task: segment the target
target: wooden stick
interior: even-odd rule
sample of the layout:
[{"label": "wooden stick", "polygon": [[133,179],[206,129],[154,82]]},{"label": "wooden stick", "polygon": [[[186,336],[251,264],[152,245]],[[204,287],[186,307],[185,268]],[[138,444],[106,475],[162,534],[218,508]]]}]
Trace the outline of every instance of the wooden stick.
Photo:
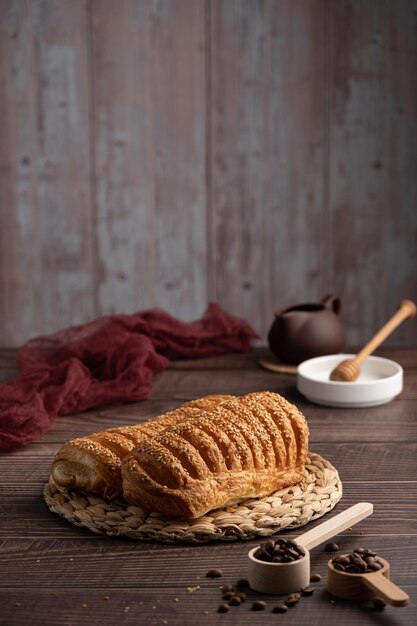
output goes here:
[{"label": "wooden stick", "polygon": [[310,550],[364,519],[373,513],[373,507],[372,503],[362,502],[349,507],[348,509],[333,517],[309,531],[296,538],[296,543]]},{"label": "wooden stick", "polygon": [[360,364],[406,319],[416,316],[417,310],[417,306],[410,300],[403,300],[400,305],[399,309],[353,359],[348,359],[338,364],[330,374],[330,380],[334,381],[353,382],[357,379],[360,373]]},{"label": "wooden stick", "polygon": [[399,309],[397,311],[390,319],[362,349],[355,358],[355,360],[359,365],[368,356],[393,332],[405,319],[413,317],[416,315],[417,309],[416,305],[410,300],[403,300],[400,305]]},{"label": "wooden stick", "polygon": [[396,585],[389,579],[385,576],[378,572],[370,574],[361,575],[362,582],[370,589],[376,593],[376,596],[384,600],[392,606],[401,607],[409,605],[409,597],[407,593]]}]

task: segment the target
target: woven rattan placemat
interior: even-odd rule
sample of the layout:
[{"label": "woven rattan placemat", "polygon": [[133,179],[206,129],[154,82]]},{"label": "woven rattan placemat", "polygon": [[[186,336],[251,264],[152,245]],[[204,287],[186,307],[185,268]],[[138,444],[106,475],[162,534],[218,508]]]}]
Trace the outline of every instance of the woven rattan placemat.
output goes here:
[{"label": "woven rattan placemat", "polygon": [[267,497],[248,500],[237,505],[213,511],[192,521],[174,520],[167,520],[157,513],[148,514],[138,507],[129,505],[123,501],[108,502],[98,496],[78,491],[69,491],[57,486],[51,478],[44,488],[45,501],[50,510],[63,517],[75,525],[85,527],[98,534],[141,540],[151,540],[165,542],[203,543],[215,540],[228,541],[268,536],[283,530],[302,526],[310,521],[319,518],[331,510],[342,497],[342,485],[337,471],[328,461],[317,454],[310,453],[307,464],[307,477],[297,485],[280,490]]}]

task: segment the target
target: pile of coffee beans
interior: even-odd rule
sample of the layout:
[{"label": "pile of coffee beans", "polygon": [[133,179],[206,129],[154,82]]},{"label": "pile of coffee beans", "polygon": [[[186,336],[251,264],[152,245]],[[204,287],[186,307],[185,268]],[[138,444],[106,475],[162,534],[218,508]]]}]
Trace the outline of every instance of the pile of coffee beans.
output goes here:
[{"label": "pile of coffee beans", "polygon": [[369,573],[381,570],[383,566],[381,562],[378,558],[377,553],[367,548],[360,548],[353,549],[351,553],[338,556],[332,559],[332,563],[335,569],[342,572],[359,574],[360,573]]},{"label": "pile of coffee beans", "polygon": [[305,550],[295,542],[293,540],[289,540],[282,538],[278,538],[276,541],[270,540],[260,544],[260,547],[255,551],[254,556],[257,559],[265,562],[278,563],[289,563],[301,559],[305,554]]},{"label": "pile of coffee beans", "polygon": [[[231,609],[246,604],[250,611],[259,611],[272,610],[272,613],[284,613],[296,605],[304,596],[312,596],[316,588],[310,584],[298,592],[290,594],[284,598],[271,598],[272,602],[257,599],[255,594],[250,590],[248,580],[240,577],[234,585],[224,584],[219,587],[222,601],[216,610],[220,613],[227,613]],[[332,564],[337,570],[349,573],[367,573],[379,571],[383,566],[376,552],[368,548],[355,548],[351,553],[335,556],[332,560]],[[260,561],[287,563],[301,559],[305,553],[304,549],[293,541],[279,538],[275,541],[269,540],[261,544],[254,554]],[[214,579],[222,577],[223,573],[222,569],[211,569],[206,573],[206,577]],[[375,598],[371,603],[376,610],[384,610],[385,602],[379,598]],[[325,546],[325,551],[334,552],[340,548],[337,544],[332,543]],[[322,579],[320,573],[311,573],[310,582],[318,582]],[[330,600],[332,604],[336,600]]]}]

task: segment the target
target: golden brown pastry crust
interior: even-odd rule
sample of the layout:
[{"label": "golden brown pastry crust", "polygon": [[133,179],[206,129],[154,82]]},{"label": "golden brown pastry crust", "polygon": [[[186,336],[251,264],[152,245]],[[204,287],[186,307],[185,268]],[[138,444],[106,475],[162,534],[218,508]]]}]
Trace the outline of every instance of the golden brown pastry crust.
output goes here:
[{"label": "golden brown pastry crust", "polygon": [[277,490],[299,482],[305,475],[305,466],[308,449],[308,427],[305,419],[296,407],[277,394],[266,392],[257,392],[238,398],[233,398],[210,410],[200,409],[195,416],[165,430],[151,439],[145,440],[127,456],[122,463],[123,495],[126,500],[149,511],[157,511],[171,518],[191,519],[200,516],[213,509],[233,504],[248,498],[266,496]]},{"label": "golden brown pastry crust", "polygon": [[55,483],[63,487],[81,489],[85,491],[99,494],[111,499],[120,496],[122,492],[121,465],[123,458],[137,446],[146,440],[156,435],[168,427],[177,424],[183,420],[194,415],[201,409],[209,410],[233,396],[216,394],[190,401],[174,410],[152,419],[142,424],[113,428],[81,438],[74,439],[66,443],[57,453],[52,465],[51,473]]}]

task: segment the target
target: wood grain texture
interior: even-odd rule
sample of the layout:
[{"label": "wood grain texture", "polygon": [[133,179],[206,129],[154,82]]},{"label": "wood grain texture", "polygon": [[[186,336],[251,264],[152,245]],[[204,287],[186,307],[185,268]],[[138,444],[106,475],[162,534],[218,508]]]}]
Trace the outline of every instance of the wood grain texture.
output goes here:
[{"label": "wood grain texture", "polygon": [[[162,602],[164,593],[181,592],[181,600],[185,602],[187,597],[186,588],[191,585],[200,584],[200,598],[197,602],[203,604],[209,594],[221,584],[234,583],[240,577],[244,577],[246,568],[245,558],[248,550],[257,545],[256,541],[244,542],[245,550],[237,550],[235,545],[217,543],[209,546],[185,546],[179,547],[143,544],[126,540],[116,540],[109,546],[109,541],[95,536],[82,540],[83,552],[74,557],[80,541],[60,538],[6,539],[2,547],[2,562],[8,565],[9,580],[0,580],[1,590],[19,588],[24,581],[26,567],[35,574],[32,590],[37,589],[40,594],[49,581],[51,568],[57,572],[57,586],[61,593],[72,577],[77,579],[79,589],[108,589],[114,599],[123,590],[143,589],[152,594],[157,580]],[[415,558],[404,558],[408,551],[414,555],[417,548],[417,536],[389,538],[383,533],[377,537],[369,532],[369,524],[362,522],[358,528],[340,534],[337,539],[342,550],[350,550],[364,540],[376,550],[380,550],[384,557],[395,562],[395,579],[398,584],[408,586],[416,564]],[[324,574],[329,554],[319,547],[311,553],[313,570]],[[221,568],[225,576],[213,582],[205,577],[206,572],[213,568]],[[166,566],[164,577],[160,575],[159,561],[163,558]],[[108,571],[114,571],[112,584],[105,578]],[[325,588],[325,575],[319,587]],[[297,533],[292,532],[285,535],[296,537]]]},{"label": "wood grain texture", "polygon": [[[145,625],[181,624],[185,626],[193,626],[197,623],[207,625],[230,623],[234,625],[252,626],[254,622],[271,625],[284,618],[286,623],[304,623],[308,612],[308,624],[314,626],[335,623],[345,626],[351,626],[352,622],[356,624],[382,622],[386,615],[372,611],[369,607],[357,606],[340,601],[336,603],[326,591],[323,584],[318,585],[314,597],[302,602],[283,617],[271,613],[273,607],[277,602],[277,596],[273,600],[267,599],[267,607],[264,613],[254,614],[250,609],[252,597],[244,604],[226,615],[217,615],[217,608],[221,598],[218,587],[213,582],[205,592],[187,593],[184,589],[172,588],[165,590],[154,589],[143,592],[136,588],[120,591],[113,595],[108,588],[103,588],[98,595],[93,591],[75,590],[70,599],[63,590],[40,591],[40,593],[8,591],[4,593],[4,604],[7,616],[13,619],[12,626],[26,626],[25,617],[28,607],[40,607],[44,622],[36,618],[30,623],[36,626],[56,626],[56,624],[70,624],[74,626],[85,626],[86,613],[101,614],[101,625],[112,626],[117,623],[130,626]],[[399,610],[391,619],[402,626],[413,626],[415,617],[412,607]],[[411,596],[415,594],[416,586],[409,586],[407,590]],[[52,602],[54,607],[52,612],[49,607]]]},{"label": "wood grain texture", "polygon": [[[205,394],[222,384],[231,394],[255,388],[275,388],[297,404],[307,417],[311,433],[311,449],[323,454],[338,468],[343,482],[343,497],[334,514],[362,500],[374,503],[374,515],[336,537],[341,552],[345,552],[361,545],[372,548],[391,562],[391,578],[413,597],[417,591],[416,565],[417,561],[417,457],[416,414],[417,350],[392,350],[380,353],[405,363],[406,391],[401,397],[384,406],[365,409],[340,410],[312,405],[295,394],[294,379],[259,369],[257,360],[264,351],[201,360],[195,370],[185,361],[159,375],[152,399],[138,403],[58,418],[53,427],[42,439],[20,450],[0,456],[0,586],[1,608],[0,623],[9,626],[63,626],[74,625],[111,626],[115,624],[189,626],[199,623],[211,626],[227,622],[248,626],[255,622],[272,626],[278,619],[271,609],[281,598],[260,595],[248,589],[247,601],[239,607],[232,607],[226,616],[216,612],[221,600],[219,585],[233,583],[247,575],[247,553],[258,541],[204,544],[200,546],[159,544],[101,537],[69,523],[48,510],[42,498],[42,491],[54,454],[66,439],[101,428],[140,420],[177,405],[179,395],[186,401],[197,393]],[[405,609],[385,608],[381,614],[368,606],[332,600],[326,590],[326,564],[330,555],[320,546],[311,552],[312,571],[322,574],[313,596],[303,599],[282,618],[291,626],[306,622],[319,626],[388,623],[404,626],[415,625],[417,612],[413,602]],[[0,368],[13,365],[13,353],[0,349]],[[249,610],[253,600],[262,598],[268,605],[261,615]],[[223,570],[221,579],[208,579],[205,574],[214,567]],[[297,529],[284,534],[295,538],[303,530]],[[309,528],[321,523],[317,519]]]},{"label": "wood grain texture", "polygon": [[2,310],[1,337],[6,344],[21,342],[34,331],[46,333],[63,326],[83,321],[95,313],[92,303],[93,282],[92,269],[89,164],[89,136],[86,58],[86,2],[82,0],[71,2],[39,0],[31,2],[2,2],[0,71],[2,78],[1,102],[2,134],[1,148],[0,249],[0,298]]},{"label": "wood grain texture", "polygon": [[33,27],[37,59],[36,76],[38,93],[37,128],[38,140],[36,218],[41,270],[37,286],[42,328],[43,332],[78,323],[95,314],[92,297],[94,281],[93,271],[89,161],[89,121],[88,78],[85,60],[87,56],[87,21],[85,0],[51,2],[42,0],[33,3]]},{"label": "wood grain texture", "polygon": [[[1,3],[0,34],[0,112],[1,126],[0,159],[0,302],[1,336],[3,343],[18,343],[36,324],[33,319],[36,309],[37,250],[33,243],[36,233],[36,223],[33,209],[36,160],[36,150],[34,138],[36,123],[36,113],[35,104],[36,96],[33,72],[33,42],[31,22],[32,8],[30,1],[25,2],[11,1]],[[26,273],[31,267],[35,280],[28,284]]]},{"label": "wood grain texture", "polygon": [[128,0],[115,4],[111,0],[92,4],[92,44],[95,115],[95,135],[98,246],[100,270],[98,288],[100,310],[107,313],[123,310],[129,312],[157,305],[186,320],[200,315],[206,304],[205,115],[205,43],[204,4],[191,0],[140,2]]},{"label": "wood grain texture", "polygon": [[[412,299],[416,297],[415,268],[417,264],[417,185],[415,181],[415,164],[417,157],[417,142],[408,140],[417,133],[417,39],[415,34],[417,3],[413,0],[403,0],[399,2],[364,3],[356,0],[345,0],[330,4],[331,33],[330,50],[329,189],[330,234],[329,267],[332,284],[337,292],[344,295],[343,318],[349,329],[350,342],[365,343],[395,311],[408,291]],[[403,324],[386,343],[414,343],[416,339],[416,320]],[[364,342],[365,328],[368,334]]]},{"label": "wood grain texture", "polygon": [[[200,317],[209,300],[216,300],[230,311],[246,318],[265,340],[275,310],[304,301],[317,301],[330,291],[342,298],[342,315],[350,344],[363,345],[393,312],[403,298],[417,299],[415,268],[417,261],[417,185],[414,169],[417,157],[417,43],[415,35],[417,0],[366,2],[362,0],[249,0],[122,0],[116,4],[110,0],[3,0],[0,4],[0,253],[0,343],[14,347],[35,334],[42,334],[104,314],[159,306],[184,319]],[[386,345],[417,345],[417,321],[412,319],[392,334]]]},{"label": "wood grain texture", "polygon": [[211,295],[228,309],[249,319],[261,334],[272,324],[273,311],[301,299],[320,299],[327,288],[322,270],[325,250],[320,236],[325,218],[323,201],[324,129],[323,99],[324,79],[324,36],[323,2],[246,2],[212,2],[211,27],[211,173],[209,195],[211,199],[210,227],[211,253],[210,273]]}]

